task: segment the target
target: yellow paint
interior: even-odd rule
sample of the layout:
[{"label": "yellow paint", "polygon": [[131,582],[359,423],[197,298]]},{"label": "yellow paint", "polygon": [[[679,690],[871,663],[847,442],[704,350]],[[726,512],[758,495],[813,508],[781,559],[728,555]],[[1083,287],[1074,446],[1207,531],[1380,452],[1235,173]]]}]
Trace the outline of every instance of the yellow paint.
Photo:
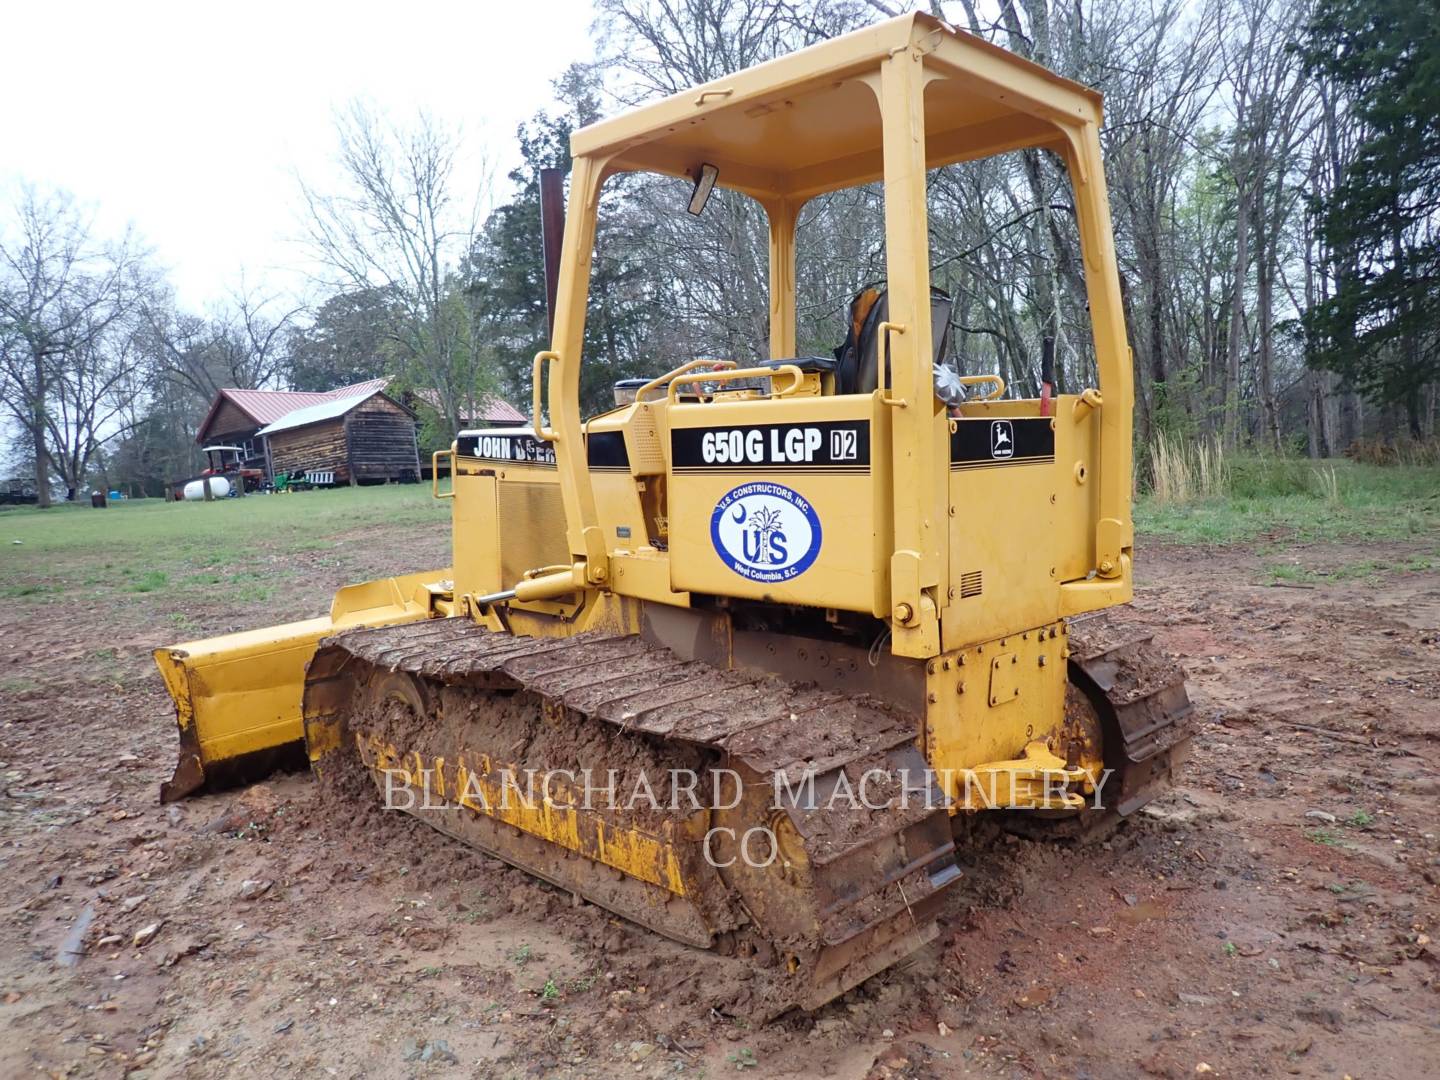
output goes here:
[{"label": "yellow paint", "polygon": [[688,891],[675,846],[671,822],[663,823],[659,837],[639,829],[619,827],[584,805],[584,793],[555,773],[538,775],[512,765],[497,762],[488,755],[459,753],[452,762],[442,757],[423,759],[416,750],[406,753],[374,736],[355,736],[361,760],[376,773],[383,786],[387,772],[397,792],[403,786],[420,812],[455,813],[455,804],[683,897]]},{"label": "yellow paint", "polygon": [[[456,541],[457,592],[484,595],[513,588],[520,573],[496,553],[530,516],[494,510],[510,481],[555,486],[558,525],[545,527],[594,590],[683,607],[697,593],[867,613],[889,622],[891,651],[919,660],[1129,598],[1130,585],[1130,371],[1099,148],[1100,96],[922,14],[911,14],[807,49],[581,130],[571,140],[575,159],[552,346],[541,356],[556,467],[483,469],[457,458]],[[769,216],[771,347],[776,360],[791,356],[795,346],[795,228],[803,205],[818,193],[878,180],[884,185],[892,385],[874,395],[837,396],[812,375],[798,394],[794,376],[777,375],[768,394],[723,385],[741,374],[728,359],[717,391],[699,401],[676,399],[704,376],[693,357],[673,357],[669,385],[657,378],[639,401],[583,423],[577,401],[588,284],[601,186],[613,174],[635,170],[690,175],[702,160],[720,166],[719,183],[757,198]],[[1095,389],[1054,401],[1055,461],[1000,469],[951,470],[950,419],[930,390],[929,267],[925,179],[929,168],[1028,147],[1050,148],[1066,162],[1074,190],[1103,399]],[[728,570],[712,548],[708,521],[721,495],[757,475],[744,470],[676,472],[668,460],[671,433],[677,429],[769,423],[798,424],[829,419],[869,420],[872,462],[863,473],[766,472],[810,502],[823,522],[823,550],[808,571],[784,583],[752,582]],[[586,433],[623,432],[631,468],[589,469]],[[1039,416],[1038,400],[983,400],[979,394],[963,408],[964,419]],[[978,573],[987,584],[978,595],[965,595],[961,577]],[[575,609],[546,608],[537,600],[528,609],[571,619]],[[619,574],[615,559],[648,561]],[[537,551],[531,565],[565,560]]]},{"label": "yellow paint", "polygon": [[[1092,392],[1078,415],[1074,401],[1056,404],[1070,435],[1085,446],[1090,483],[1083,506],[1051,476],[1007,477],[1002,505],[1008,521],[1010,496],[1025,496],[1020,512],[1027,519],[1050,518],[1065,534],[1038,582],[1006,580],[1003,592],[1028,594],[1006,618],[1004,629],[1032,625],[1091,602],[1114,603],[1128,589],[1131,378],[1098,139],[1100,95],[923,14],[910,14],[803,50],[580,130],[571,141],[575,159],[548,391],[571,556],[589,563],[588,581],[611,585],[612,524],[629,515],[628,496],[587,469],[578,393],[586,298],[600,188],[607,176],[629,170],[691,176],[702,161],[719,166],[719,184],[754,196],[770,216],[772,351],[781,360],[794,350],[794,228],[803,203],[821,192],[883,180],[893,365],[889,457],[847,495],[844,484],[830,484],[811,501],[882,502],[870,532],[823,555],[817,566],[772,595],[775,600],[878,613],[892,620],[892,650],[921,659],[983,636],[996,624],[951,612],[956,522],[948,520],[954,492],[946,480],[946,417],[930,390],[928,246],[924,174],[930,168],[1026,147],[1050,148],[1067,163],[1076,202],[1100,379],[1108,407]],[[746,396],[734,407],[768,408],[767,421],[803,416],[809,400]],[[1121,587],[1060,601],[1060,585],[1094,574]],[[682,565],[672,575],[677,591],[701,588],[690,580],[707,576]],[[885,556],[857,579],[864,546],[881,547]],[[979,526],[1011,549],[1030,546],[989,523]],[[754,593],[737,579],[710,590],[726,596]],[[1053,514],[1028,503],[1031,496],[1057,497]],[[705,523],[672,510],[671,517],[700,533]],[[1037,415],[1039,403],[998,403]],[[671,551],[688,546],[678,531]]]},{"label": "yellow paint", "polygon": [[1066,626],[1056,622],[942,654],[926,663],[927,710],[922,746],[946,793],[963,807],[972,803],[963,790],[967,771],[1015,771],[1015,762],[1033,756],[1026,748],[1033,743],[1058,745],[1064,716],[1067,646]]},{"label": "yellow paint", "polygon": [[1069,789],[1070,785],[1081,785],[1087,778],[1082,768],[1069,768],[1064,760],[1051,752],[1043,741],[1035,740],[1026,744],[1023,756],[1017,759],[982,764],[959,772],[956,778],[956,790],[952,795],[958,800],[951,812],[999,809],[1054,810],[1071,810],[1084,808],[1084,798]]},{"label": "yellow paint", "polygon": [[305,668],[321,639],[344,628],[396,624],[431,617],[437,595],[447,589],[451,571],[444,569],[345,587],[335,594],[329,616],[164,647],[153,654],[175,705],[183,745],[197,744],[202,768],[240,756],[299,742],[304,737],[301,707]]}]

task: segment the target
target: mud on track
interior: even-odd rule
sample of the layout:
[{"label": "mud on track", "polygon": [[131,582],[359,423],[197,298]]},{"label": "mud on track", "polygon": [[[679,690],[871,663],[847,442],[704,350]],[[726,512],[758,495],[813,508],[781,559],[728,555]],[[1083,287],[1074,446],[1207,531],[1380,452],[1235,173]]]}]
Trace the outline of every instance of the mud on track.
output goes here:
[{"label": "mud on track", "polygon": [[[1440,581],[1429,571],[1297,588],[1267,587],[1258,562],[1243,551],[1144,547],[1135,612],[1187,666],[1199,719],[1184,787],[1102,846],[1085,850],[1037,844],[978,827],[937,945],[814,1014],[754,1029],[726,1012],[747,986],[747,966],[663,941],[459,846],[401,814],[379,812],[366,786],[353,802],[326,796],[304,775],[161,809],[154,794],[173,761],[173,723],[147,651],[177,636],[161,604],[12,604],[0,611],[8,690],[0,702],[0,1075],[105,1076],[595,1076],[755,1075],[1096,1077],[1219,1076],[1419,1077],[1435,1067],[1440,1011],[1440,952],[1434,942],[1440,899]],[[415,539],[398,523],[391,542],[368,543],[366,573],[391,573],[437,560],[445,534]],[[285,619],[322,606],[340,570],[317,569],[271,603]],[[192,614],[204,634],[274,620],[223,600]],[[91,917],[71,967],[56,959],[85,912]],[[1355,553],[1328,546],[1322,557],[1354,562]]]}]

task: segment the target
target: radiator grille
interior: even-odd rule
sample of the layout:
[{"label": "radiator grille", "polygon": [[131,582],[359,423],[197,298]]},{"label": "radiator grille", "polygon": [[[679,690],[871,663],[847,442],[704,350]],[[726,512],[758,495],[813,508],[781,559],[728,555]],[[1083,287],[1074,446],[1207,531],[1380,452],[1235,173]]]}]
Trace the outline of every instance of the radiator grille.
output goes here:
[{"label": "radiator grille", "polygon": [[655,419],[651,409],[643,408],[638,411],[631,425],[629,449],[632,474],[638,476],[663,474],[665,470],[665,460]]},{"label": "radiator grille", "polygon": [[499,484],[499,511],[501,579],[505,588],[513,587],[526,571],[543,566],[568,565],[570,561],[562,494],[558,484],[502,480]]},{"label": "radiator grille", "polygon": [[968,598],[980,595],[983,590],[983,579],[982,572],[978,570],[962,573],[960,581],[960,598]]}]

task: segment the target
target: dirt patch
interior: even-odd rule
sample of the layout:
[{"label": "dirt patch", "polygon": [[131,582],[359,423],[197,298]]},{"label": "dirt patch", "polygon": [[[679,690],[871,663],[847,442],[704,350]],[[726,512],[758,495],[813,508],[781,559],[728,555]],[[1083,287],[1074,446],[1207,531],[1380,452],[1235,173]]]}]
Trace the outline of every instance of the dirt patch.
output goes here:
[{"label": "dirt patch", "polygon": [[[68,602],[0,613],[13,690],[0,699],[0,872],[7,884],[0,912],[0,1073],[114,1076],[137,1070],[150,1076],[681,1075],[1128,1077],[1249,1076],[1419,1077],[1431,1066],[1440,1008],[1440,958],[1433,940],[1440,901],[1440,579],[1426,571],[1292,587],[1266,585],[1265,561],[1242,551],[1148,547],[1141,552],[1134,619],[1187,668],[1198,717],[1184,787],[1102,844],[1056,846],[1006,836],[982,821],[962,848],[963,887],[945,911],[939,943],[818,1012],[755,1028],[724,1008],[748,970],[670,943],[461,847],[373,799],[328,796],[306,775],[282,776],[246,790],[158,807],[155,793],[174,761],[173,718],[146,651],[176,636],[158,608]],[[282,581],[276,607],[299,614],[322,607],[330,581]],[[220,599],[192,616],[208,634],[255,616]],[[373,532],[365,549],[403,551],[404,529]],[[1337,566],[1378,555],[1334,548]]]}]

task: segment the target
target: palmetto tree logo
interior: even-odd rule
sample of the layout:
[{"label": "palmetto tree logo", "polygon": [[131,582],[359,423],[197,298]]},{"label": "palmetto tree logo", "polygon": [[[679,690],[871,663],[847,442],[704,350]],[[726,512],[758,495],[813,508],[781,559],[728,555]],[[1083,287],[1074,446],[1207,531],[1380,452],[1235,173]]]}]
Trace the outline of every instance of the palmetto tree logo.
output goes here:
[{"label": "palmetto tree logo", "polygon": [[781,530],[782,514],[778,508],[764,507],[750,514],[743,542],[745,560],[757,565],[782,563],[786,557],[785,536]]}]

